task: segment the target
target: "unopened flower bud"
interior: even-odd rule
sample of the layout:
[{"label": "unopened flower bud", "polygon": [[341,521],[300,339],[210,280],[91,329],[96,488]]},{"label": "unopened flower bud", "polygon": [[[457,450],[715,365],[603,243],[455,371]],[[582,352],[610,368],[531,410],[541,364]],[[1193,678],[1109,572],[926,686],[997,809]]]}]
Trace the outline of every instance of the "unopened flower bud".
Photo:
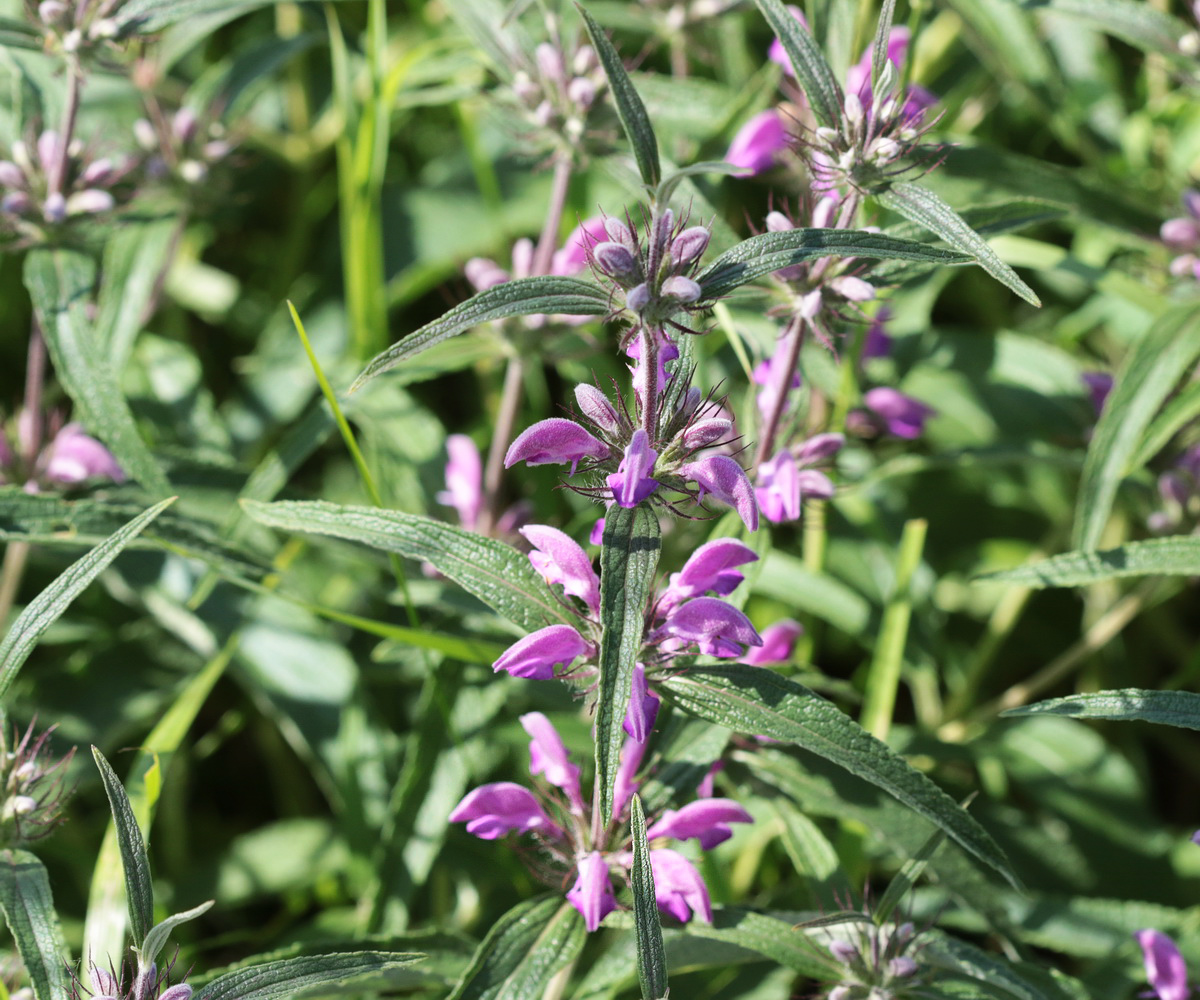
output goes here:
[{"label": "unopened flower bud", "polygon": [[186,106],[178,110],[172,118],[171,127],[173,136],[180,142],[188,142],[195,136],[198,126],[198,120],[194,111]]},{"label": "unopened flower bud", "polygon": [[602,392],[594,386],[584,383],[576,386],[575,391],[576,400],[581,412],[596,425],[606,432],[615,434],[620,428],[619,418],[615,409]]},{"label": "unopened flower bud", "polygon": [[598,60],[594,49],[589,45],[583,45],[575,51],[572,61],[572,72],[580,76],[590,73],[598,67]]},{"label": "unopened flower bud", "polygon": [[65,203],[66,215],[71,216],[86,214],[97,214],[113,210],[115,203],[113,197],[109,192],[96,188],[89,188],[71,195]]},{"label": "unopened flower bud", "polygon": [[114,997],[119,995],[119,984],[117,980],[108,970],[92,965],[90,975],[92,984],[99,995]]},{"label": "unopened flower bud", "polygon": [[670,235],[674,225],[674,212],[668,208],[654,219],[651,240],[658,249],[660,259],[666,256],[670,239]]},{"label": "unopened flower bud", "polygon": [[101,158],[89,163],[80,176],[80,181],[84,186],[89,186],[107,183],[111,179],[114,172],[114,165],[112,160],[108,158]]},{"label": "unopened flower bud", "polygon": [[203,180],[208,173],[208,169],[206,165],[199,161],[194,159],[186,159],[181,162],[179,166],[179,175],[187,184],[196,184]]},{"label": "unopened flower bud", "polygon": [[119,33],[119,27],[116,21],[111,18],[100,18],[92,23],[88,31],[89,37],[93,39],[103,39],[108,40],[115,39]]},{"label": "unopened flower bud", "polygon": [[148,119],[138,118],[133,124],[134,137],[140,147],[147,151],[156,150],[159,146],[159,140],[156,130]]},{"label": "unopened flower bud", "polygon": [[918,969],[917,963],[911,958],[907,956],[901,956],[892,959],[889,963],[888,968],[889,972],[893,977],[902,978],[910,977],[916,973]]},{"label": "unopened flower bud", "polygon": [[36,145],[38,160],[42,169],[45,173],[50,174],[56,167],[59,155],[60,146],[58,134],[52,130],[46,130],[39,135]]},{"label": "unopened flower bud", "polygon": [[514,76],[512,83],[512,90],[520,100],[527,104],[532,105],[540,95],[541,91],[537,84],[532,81],[528,74],[519,70]]},{"label": "unopened flower bud", "polygon": [[228,155],[232,148],[229,142],[222,140],[214,140],[204,144],[201,151],[203,155],[210,163],[222,159]]},{"label": "unopened flower bud", "polygon": [[840,139],[840,135],[837,130],[827,126],[820,126],[815,131],[816,137],[826,144],[836,144]]},{"label": "unopened flower bud", "polygon": [[23,172],[16,164],[9,161],[0,160],[0,186],[11,188],[20,188],[24,186],[25,182],[25,176]]},{"label": "unopened flower bud", "polygon": [[560,83],[565,82],[565,71],[561,52],[553,44],[542,42],[535,49],[535,59],[540,73],[548,80]]},{"label": "unopened flower bud", "polygon": [[636,313],[641,312],[648,304],[651,298],[649,286],[644,282],[635,286],[626,293],[626,307]]},{"label": "unopened flower bud", "polygon": [[859,951],[854,945],[847,941],[839,939],[835,939],[830,942],[829,947],[830,952],[841,962],[848,964],[858,957]]},{"label": "unopened flower bud", "polygon": [[689,386],[687,391],[680,400],[678,408],[678,412],[692,414],[700,404],[703,397],[701,390],[696,386]]},{"label": "unopened flower bud", "polygon": [[595,101],[596,95],[596,89],[594,83],[586,77],[574,77],[567,86],[567,97],[575,104],[585,110],[589,109]]},{"label": "unopened flower bud", "polygon": [[733,424],[731,420],[720,418],[710,418],[695,423],[686,429],[682,437],[683,446],[690,451],[708,446],[718,441],[732,430]]},{"label": "unopened flower bud", "polygon": [[1178,47],[1181,54],[1193,58],[1200,54],[1200,32],[1189,32],[1181,37],[1178,41]]},{"label": "unopened flower bud", "polygon": [[533,114],[534,119],[537,124],[543,126],[547,126],[552,122],[554,115],[553,107],[548,100],[544,100],[538,105]]},{"label": "unopened flower bud", "polygon": [[695,226],[684,230],[675,238],[671,246],[671,262],[677,268],[683,268],[695,262],[706,250],[710,239],[710,234],[707,228],[703,226]]},{"label": "unopened flower bud", "polygon": [[82,33],[77,29],[73,29],[63,36],[62,45],[65,52],[69,53],[73,53],[77,51],[82,43]]},{"label": "unopened flower bud", "polygon": [[661,291],[664,296],[671,297],[682,303],[691,303],[697,301],[702,294],[702,288],[698,283],[691,279],[681,275],[675,275],[662,282]]},{"label": "unopened flower bud", "polygon": [[610,240],[617,242],[621,244],[632,251],[636,248],[636,242],[628,226],[616,218],[606,217],[603,221],[603,227]]},{"label": "unopened flower bud", "polygon": [[477,291],[483,291],[510,280],[510,275],[497,265],[495,261],[489,259],[476,257],[468,260],[464,266],[464,272],[468,280]]},{"label": "unopened flower bud", "polygon": [[28,781],[37,775],[37,766],[35,762],[31,760],[27,760],[16,768],[13,772],[13,776],[17,781],[22,782]]},{"label": "unopened flower bud", "polygon": [[30,208],[32,203],[29,195],[22,191],[6,194],[0,201],[0,211],[6,214],[15,215],[24,215]]},{"label": "unopened flower bud", "polygon": [[794,226],[791,220],[785,215],[778,211],[771,211],[766,218],[766,227],[769,232],[783,232],[793,230]]},{"label": "unopened flower bud", "polygon": [[37,801],[33,797],[25,795],[17,795],[11,797],[5,802],[2,813],[4,819],[10,819],[15,817],[28,815],[37,809]]},{"label": "unopened flower bud", "polygon": [[842,985],[838,985],[829,992],[827,1000],[848,1000],[851,996],[851,990],[848,986]]},{"label": "unopened flower bud", "polygon": [[829,282],[830,288],[838,294],[851,301],[868,301],[875,298],[875,289],[871,284],[860,278],[848,275],[833,278]]},{"label": "unopened flower bud", "polygon": [[47,196],[42,208],[43,219],[51,223],[59,223],[65,219],[67,214],[65,197],[59,192],[54,192]]},{"label": "unopened flower bud", "polygon": [[44,24],[51,25],[57,24],[67,12],[68,9],[67,4],[58,0],[43,0],[38,7],[38,17]]},{"label": "unopened flower bud", "polygon": [[607,241],[597,244],[591,252],[599,270],[617,280],[633,280],[639,275],[638,262],[632,253],[619,242]]},{"label": "unopened flower bud", "polygon": [[823,304],[821,290],[815,289],[802,297],[799,310],[799,315],[804,319],[813,319],[820,311]]},{"label": "unopened flower bud", "polygon": [[879,138],[872,143],[868,155],[878,163],[889,163],[899,155],[901,146],[895,140],[888,138]]},{"label": "unopened flower bud", "polygon": [[158,1000],[189,1000],[192,996],[193,990],[191,986],[185,983],[180,983],[168,988],[160,994]]},{"label": "unopened flower bud", "polygon": [[[915,929],[914,924],[910,921],[906,921],[898,926],[893,935],[893,939],[901,944],[905,944],[913,938],[915,933]],[[841,438],[841,435],[823,435],[825,436]],[[838,447],[841,446],[839,441]]]},{"label": "unopened flower bud", "polygon": [[891,95],[897,84],[897,71],[896,66],[891,60],[886,59],[882,70],[874,84],[874,93],[877,99],[884,99]]},{"label": "unopened flower bud", "polygon": [[845,96],[844,109],[845,118],[854,125],[861,122],[864,116],[864,108],[861,99],[855,93],[850,93]]},{"label": "unopened flower bud", "polygon": [[837,198],[824,197],[819,200],[813,209],[811,223],[814,228],[829,228],[834,221],[834,215],[840,203]]}]

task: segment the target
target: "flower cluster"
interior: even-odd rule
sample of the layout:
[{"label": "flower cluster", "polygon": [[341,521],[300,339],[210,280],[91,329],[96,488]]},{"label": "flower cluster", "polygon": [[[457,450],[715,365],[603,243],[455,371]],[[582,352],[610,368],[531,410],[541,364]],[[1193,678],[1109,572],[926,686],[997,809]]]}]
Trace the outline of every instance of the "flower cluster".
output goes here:
[{"label": "flower cluster", "polygon": [[585,133],[587,117],[605,83],[605,77],[592,46],[585,44],[569,47],[560,42],[542,42],[535,47],[533,64],[519,69],[513,74],[511,89],[531,122],[541,129],[564,138],[573,145],[579,144]]},{"label": "flower cluster", "polygon": [[119,975],[93,963],[89,963],[89,977],[93,987],[93,991],[87,991],[77,979],[73,981],[69,991],[72,1000],[190,1000],[193,990],[191,986],[182,982],[169,986],[170,966],[160,971],[156,963],[151,962],[149,966],[134,973],[129,973],[123,964]]},{"label": "flower cluster", "polygon": [[1160,229],[1160,236],[1169,249],[1176,253],[1170,264],[1170,273],[1177,277],[1186,277],[1200,281],[1200,190],[1189,189],[1181,196],[1185,215],[1170,219],[1163,223]]},{"label": "flower cluster", "polygon": [[46,746],[53,727],[35,736],[32,722],[22,735],[9,750],[7,735],[0,726],[0,771],[3,777],[4,800],[0,810],[0,841],[7,846],[25,843],[48,835],[60,820],[61,810],[70,791],[64,787],[65,772],[74,753],[74,747],[64,757],[52,762],[46,760]]},{"label": "flower cluster", "polygon": [[843,926],[851,928],[849,933],[835,936],[831,933],[827,948],[842,968],[842,978],[828,993],[828,1000],[881,1000],[921,994],[920,966],[913,956],[919,948],[916,931],[912,923],[878,925],[866,914]]},{"label": "flower cluster", "polygon": [[774,523],[800,520],[804,499],[826,500],[834,496],[834,486],[828,475],[812,466],[833,458],[844,444],[844,435],[836,433],[821,433],[798,444],[782,448],[769,459],[758,466],[756,478],[756,499],[762,515]]},{"label": "flower cluster", "polygon": [[173,178],[190,187],[198,185],[207,179],[213,166],[227,157],[233,148],[220,122],[215,120],[202,121],[190,107],[182,107],[169,117],[160,115],[153,121],[149,118],[138,119],[133,126],[135,139],[147,156],[145,167],[147,176],[153,179]]},{"label": "flower cluster", "polygon": [[[612,882],[613,875],[628,872],[633,860],[628,824],[628,806],[639,785],[636,779],[646,746],[629,739],[622,750],[616,784],[611,823],[602,829],[582,796],[579,767],[572,762],[559,735],[545,715],[534,712],[519,718],[530,738],[530,774],[539,777],[535,792],[513,782],[492,783],[473,790],[450,813],[451,822],[464,822],[468,832],[488,841],[513,833],[530,835],[539,850],[529,861],[534,872],[545,883],[558,888],[574,880],[565,897],[583,916],[587,929],[592,932],[617,905]],[[662,845],[664,841],[698,839],[701,848],[708,850],[732,836],[731,823],[750,823],[753,818],[741,807],[729,799],[706,798],[651,818],[646,838],[655,845],[649,853],[659,909],[684,923],[694,916],[711,923],[712,911],[707,887],[694,865],[679,851]]]},{"label": "flower cluster", "polygon": [[120,32],[114,15],[124,0],[40,0],[25,0],[26,15],[34,26],[43,34],[46,51],[58,51],[68,55],[73,55],[117,39]]},{"label": "flower cluster", "polygon": [[28,493],[73,486],[91,479],[105,479],[121,483],[126,476],[111,453],[101,443],[84,432],[78,423],[61,424],[61,418],[54,414],[50,415],[47,437],[50,441],[31,456],[34,440],[43,441],[43,434],[35,432],[29,411],[22,411],[15,421],[15,435],[0,434],[0,484],[21,484]]}]

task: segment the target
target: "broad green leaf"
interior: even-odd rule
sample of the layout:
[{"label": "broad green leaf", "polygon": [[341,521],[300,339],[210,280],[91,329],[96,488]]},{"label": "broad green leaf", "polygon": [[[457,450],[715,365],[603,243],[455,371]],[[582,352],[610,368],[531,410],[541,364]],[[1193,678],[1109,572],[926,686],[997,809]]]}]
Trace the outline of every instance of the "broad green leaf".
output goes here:
[{"label": "broad green leaf", "polygon": [[841,126],[843,97],[841,87],[811,34],[799,24],[780,0],[755,0],[758,6],[782,45],[820,125],[837,129]]},{"label": "broad green leaf", "polygon": [[1120,721],[1145,721],[1191,729],[1200,729],[1200,694],[1182,691],[1148,690],[1132,688],[1073,695],[1044,701],[1004,711],[1003,716],[1051,715]]},{"label": "broad green leaf", "polygon": [[147,965],[157,961],[157,957],[169,938],[171,932],[175,927],[201,916],[213,906],[213,901],[209,900],[191,909],[168,917],[153,927],[147,935],[139,951],[139,956],[142,963]]},{"label": "broad green leaf", "polygon": [[877,194],[880,202],[906,218],[925,227],[956,249],[968,254],[993,277],[1032,305],[1040,306],[1040,300],[1024,281],[997,255],[980,235],[971,228],[959,214],[932,191],[919,185],[898,181]]},{"label": "broad green leaf", "polygon": [[883,259],[903,259],[935,264],[962,264],[972,260],[969,256],[907,240],[855,230],[815,229],[795,229],[789,231],[764,233],[745,240],[721,255],[695,278],[702,288],[702,302],[711,302],[761,276],[786,267],[824,256],[850,256]]},{"label": "broad green leaf", "polygon": [[39,859],[27,851],[7,849],[0,851],[0,903],[10,932],[28,976],[36,1000],[60,1000],[67,995],[69,958],[55,909],[47,871]]},{"label": "broad green leaf", "polygon": [[175,500],[170,498],[143,512],[68,568],[27,605],[8,630],[0,644],[0,703],[4,697],[20,669],[45,631],[60,617],[74,600],[158,514]]},{"label": "broad green leaf", "polygon": [[668,996],[666,960],[649,848],[646,837],[646,822],[640,799],[635,793],[631,805],[631,829],[633,856],[631,872],[637,951],[638,977],[643,1000],[662,1000]]},{"label": "broad green leaf", "polygon": [[1081,19],[1137,47],[1170,55],[1179,55],[1179,42],[1190,30],[1185,22],[1141,0],[1024,0],[1023,6]]},{"label": "broad green leaf", "polygon": [[25,261],[24,278],[58,378],[77,408],[76,416],[107,445],[127,475],[158,496],[169,492],[168,481],[141,436],[120,387],[118,377],[107,352],[109,348],[87,317],[96,267],[88,257],[72,250],[31,250]]},{"label": "broad green leaf", "polygon": [[653,584],[661,543],[658,515],[649,504],[643,503],[631,509],[613,505],[606,516],[600,558],[601,569],[600,614],[602,629],[599,654],[599,691],[595,727],[596,781],[600,790],[600,810],[603,823],[608,824],[612,814],[612,803],[620,750],[624,742],[623,726],[630,697],[634,668],[642,647],[646,608]]},{"label": "broad green leaf", "polygon": [[285,530],[314,533],[358,542],[386,552],[394,552],[416,560],[425,560],[505,617],[531,632],[551,624],[577,624],[577,619],[569,613],[523,554],[503,543],[426,517],[368,507],[345,506],[321,502],[291,502],[263,503],[243,499],[242,507],[255,521]]},{"label": "broad green leaf", "polygon": [[829,702],[806,688],[776,673],[751,666],[695,666],[660,685],[673,702],[691,713],[742,733],[765,736],[801,746],[883,789],[937,826],[965,850],[1017,886],[1017,879],[1004,855],[987,832],[940,788]]},{"label": "broad green leaf", "polygon": [[1093,549],[1099,541],[1110,514],[1120,482],[1135,469],[1131,464],[1154,417],[1171,391],[1200,355],[1200,304],[1191,303],[1178,306],[1163,314],[1129,352],[1097,422],[1084,464],[1073,533],[1073,544],[1078,549]]},{"label": "broad green leaf", "polygon": [[833,845],[816,824],[788,798],[778,797],[771,804],[782,825],[781,840],[798,873],[808,881],[820,905],[828,909],[837,905],[838,899],[850,898],[849,883]]},{"label": "broad green leaf", "polygon": [[1101,551],[1091,550],[1075,551],[1048,558],[1032,564],[981,576],[978,581],[1012,583],[1037,588],[1082,586],[1111,578],[1152,575],[1200,575],[1200,536],[1173,536],[1129,543],[1117,548]]},{"label": "broad green leaf", "polygon": [[447,1000],[534,1000],[542,996],[552,976],[576,957],[585,943],[587,935],[581,916],[571,905],[556,895],[521,902],[495,923],[479,947],[471,964]]},{"label": "broad green leaf", "polygon": [[194,993],[195,1000],[283,1000],[294,995],[379,974],[420,961],[420,954],[362,951],[358,952],[310,955],[276,961],[236,970],[219,977]]},{"label": "broad green leaf", "polygon": [[127,897],[130,928],[135,947],[141,948],[153,926],[154,908],[153,886],[145,843],[125,789],[107,761],[98,749],[93,747],[92,752],[101,776],[110,805],[122,862]]},{"label": "broad green leaf", "polygon": [[608,80],[610,92],[623,127],[631,146],[643,183],[653,191],[661,181],[661,169],[656,136],[643,103],[625,69],[620,56],[601,27],[578,1],[575,5],[583,19],[589,36]]},{"label": "broad green leaf", "polygon": [[481,292],[450,310],[437,320],[421,328],[377,355],[355,379],[349,390],[352,394],[370,381],[404,361],[438,343],[483,323],[515,316],[541,314],[604,315],[612,309],[608,293],[592,282],[576,278],[552,276],[537,276],[505,282]]}]

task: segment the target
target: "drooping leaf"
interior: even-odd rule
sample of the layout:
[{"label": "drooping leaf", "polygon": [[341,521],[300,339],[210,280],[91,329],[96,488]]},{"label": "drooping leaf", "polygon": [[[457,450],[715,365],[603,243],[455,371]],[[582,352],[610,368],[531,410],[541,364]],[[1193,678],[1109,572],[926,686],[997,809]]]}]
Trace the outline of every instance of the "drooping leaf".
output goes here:
[{"label": "drooping leaf", "polygon": [[1147,431],[1138,452],[1131,461],[1131,469],[1142,468],[1167,445],[1173,436],[1200,416],[1200,381],[1194,381],[1184,385],[1164,406]]},{"label": "drooping leaf", "polygon": [[642,647],[646,608],[662,543],[657,514],[650,505],[643,503],[631,509],[614,505],[606,515],[600,559],[601,571],[600,613],[602,628],[599,656],[599,698],[596,710],[595,736],[596,780],[599,787],[602,823],[610,821],[620,750],[624,741],[623,726],[630,698],[634,668]]},{"label": "drooping leaf", "polygon": [[415,356],[431,346],[483,323],[515,316],[542,314],[603,315],[611,310],[608,293],[592,282],[576,278],[553,276],[537,276],[505,282],[481,292],[450,310],[437,320],[421,328],[377,355],[355,379],[349,390],[352,394],[370,381],[407,359]]},{"label": "drooping leaf", "polygon": [[158,514],[174,501],[169,498],[143,512],[69,567],[27,605],[8,630],[0,644],[0,702],[2,702],[18,672],[45,631],[61,616],[74,600]]},{"label": "drooping leaf", "polygon": [[94,746],[92,750],[109,801],[122,862],[127,898],[130,929],[135,947],[141,948],[153,926],[154,908],[153,884],[144,839],[124,787],[101,752]]},{"label": "drooping leaf", "polygon": [[1041,560],[1032,564],[981,576],[980,581],[1009,583],[1038,588],[1083,586],[1103,580],[1124,577],[1155,575],[1200,576],[1200,536],[1173,536],[1132,542],[1114,549],[1073,551]]},{"label": "drooping leaf", "polygon": [[420,954],[361,951],[357,952],[310,955],[276,961],[233,971],[217,978],[193,994],[196,1000],[279,1000],[321,987],[332,986],[379,974],[420,961]]},{"label": "drooping leaf", "polygon": [[590,39],[605,73],[617,112],[632,149],[643,183],[653,191],[661,181],[661,169],[656,137],[645,107],[626,71],[620,56],[601,27],[578,1],[575,5],[583,19]]},{"label": "drooping leaf", "polygon": [[1175,385],[1200,355],[1200,303],[1180,304],[1163,314],[1129,352],[1098,420],[1087,453],[1079,489],[1072,543],[1078,549],[1093,549],[1099,540],[1109,517],[1121,480],[1136,470],[1131,464],[1155,415]]},{"label": "drooping leaf", "polygon": [[1080,19],[1122,39],[1136,47],[1169,55],[1179,55],[1179,42],[1189,31],[1188,25],[1180,19],[1147,3],[1136,0],[1024,0],[1023,6]]},{"label": "drooping leaf", "polygon": [[695,666],[660,685],[673,702],[685,710],[742,733],[760,735],[801,746],[885,790],[895,798],[936,825],[975,858],[1016,885],[1018,881],[1002,851],[983,828],[946,793],[824,698],[776,673],[751,666]]},{"label": "drooping leaf", "polygon": [[582,948],[587,935],[582,919],[577,911],[557,895],[522,902],[509,911],[494,925],[478,948],[474,959],[447,1000],[531,1000],[542,996],[549,980],[558,970],[574,959]]},{"label": "drooping leaf", "polygon": [[811,34],[800,25],[780,0],[755,0],[758,6],[785,50],[799,82],[820,125],[838,129],[841,124],[843,96],[839,83]]},{"label": "drooping leaf", "polygon": [[0,905],[3,909],[6,922],[29,979],[36,1000],[61,1000],[67,993],[67,971],[70,959],[55,910],[47,870],[36,856],[24,850],[6,849],[0,852]]},{"label": "drooping leaf", "polygon": [[980,235],[973,230],[957,212],[932,191],[919,185],[906,182],[897,182],[877,195],[881,203],[908,219],[925,227],[953,247],[969,255],[993,277],[1032,305],[1040,306],[1040,299],[1012,268],[1005,264]]},{"label": "drooping leaf", "polygon": [[86,316],[96,271],[93,262],[81,253],[70,250],[31,250],[25,261],[24,279],[58,377],[77,408],[76,416],[106,444],[126,474],[160,497],[170,491],[165,475],[141,436],[120,386],[105,345]]},{"label": "drooping leaf", "polygon": [[1051,715],[1120,721],[1144,721],[1190,729],[1200,729],[1200,694],[1183,691],[1149,690],[1131,688],[1073,695],[1044,701],[1003,711],[1003,716]]},{"label": "drooping leaf", "polygon": [[631,879],[634,903],[634,915],[637,944],[637,959],[638,977],[643,1000],[662,1000],[667,997],[668,980],[661,925],[656,899],[654,880],[646,834],[646,822],[640,799],[635,793],[631,803],[631,829],[633,856]]},{"label": "drooping leaf", "polygon": [[972,260],[968,255],[880,234],[854,230],[818,229],[795,229],[789,231],[763,233],[743,241],[721,255],[695,278],[702,288],[701,302],[710,302],[761,276],[786,267],[824,256],[850,256],[883,259],[903,259],[935,264],[962,264]]},{"label": "drooping leaf", "polygon": [[345,506],[322,502],[291,502],[263,503],[243,499],[242,507],[253,520],[281,529],[319,534],[358,542],[380,550],[426,561],[504,616],[531,632],[551,624],[572,624],[576,621],[520,552],[501,542],[425,517],[369,507]]}]

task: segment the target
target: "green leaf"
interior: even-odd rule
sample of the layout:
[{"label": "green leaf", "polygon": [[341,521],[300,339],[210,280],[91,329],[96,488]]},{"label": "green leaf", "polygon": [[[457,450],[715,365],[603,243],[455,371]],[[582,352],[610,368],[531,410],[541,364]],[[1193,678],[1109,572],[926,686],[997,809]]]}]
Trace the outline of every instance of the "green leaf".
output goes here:
[{"label": "green leaf", "polygon": [[936,264],[958,264],[970,262],[969,256],[908,240],[855,230],[815,229],[795,229],[790,231],[764,233],[743,241],[721,255],[695,278],[702,288],[701,302],[710,302],[763,275],[792,265],[823,256],[849,256],[885,259],[904,259]]},{"label": "green leaf", "polygon": [[576,2],[575,6],[583,19],[589,36],[608,80],[610,90],[618,115],[631,146],[643,183],[653,191],[662,179],[657,140],[644,105],[625,69],[620,56],[600,26],[581,4]]},{"label": "green leaf", "polygon": [[542,996],[551,977],[579,954],[588,936],[581,917],[574,907],[556,895],[522,902],[509,911],[494,924],[448,1000],[534,1000]]},{"label": "green leaf", "polygon": [[1091,550],[1075,551],[1048,558],[1032,564],[979,576],[978,581],[1011,583],[1037,588],[1082,586],[1111,578],[1152,575],[1200,576],[1200,536],[1173,536],[1129,543],[1121,547],[1101,551]]},{"label": "green leaf", "polygon": [[774,672],[750,666],[734,665],[726,666],[695,666],[660,685],[675,703],[694,714],[743,733],[764,736],[801,746],[883,789],[911,809],[929,820],[978,860],[1002,875],[1013,885],[1019,884],[1004,854],[978,822],[931,781],[825,699]]},{"label": "green leaf", "polygon": [[799,82],[820,125],[833,128],[841,128],[843,94],[837,79],[810,33],[798,23],[780,0],[755,0],[758,6],[785,50]]},{"label": "green leaf", "polygon": [[450,310],[437,320],[421,328],[377,355],[356,378],[349,389],[351,393],[390,369],[436,344],[483,323],[515,316],[542,314],[603,315],[612,309],[608,293],[592,282],[576,278],[553,276],[537,276],[505,282],[481,292]]},{"label": "green leaf", "polygon": [[209,910],[213,905],[213,901],[209,900],[191,909],[168,917],[153,927],[147,935],[139,951],[139,958],[144,966],[156,962],[158,954],[165,945],[173,929],[184,923],[197,918]]},{"label": "green leaf", "polygon": [[[1061,1000],[1061,993],[1047,993],[1019,974],[1012,964],[973,945],[935,930],[921,940],[925,942],[921,952],[921,962],[936,968],[967,976],[1003,990],[1019,1000]],[[995,994],[990,989],[984,996],[991,997]]]},{"label": "green leaf", "polygon": [[306,956],[276,961],[237,970],[218,977],[195,993],[195,1000],[282,1000],[302,992],[335,985],[412,964],[423,958],[417,954],[360,951]]},{"label": "green leaf", "polygon": [[913,887],[946,837],[945,831],[939,829],[934,831],[914,856],[906,860],[900,870],[891,880],[886,891],[872,910],[871,917],[877,926],[882,926]]},{"label": "green leaf", "polygon": [[5,919],[27,973],[36,1000],[61,1000],[68,992],[67,973],[69,957],[54,906],[47,871],[39,859],[27,851],[7,849],[0,851],[0,906],[4,911]]},{"label": "green leaf", "polygon": [[1172,437],[1200,415],[1200,380],[1185,384],[1174,397],[1170,399],[1150,426],[1136,455],[1131,462],[1131,469],[1138,469],[1144,466],[1167,445]]},{"label": "green leaf", "polygon": [[1073,695],[1040,702],[1003,711],[1002,716],[1051,715],[1119,721],[1145,721],[1191,729],[1200,729],[1200,694],[1182,691],[1147,690],[1132,688]]},{"label": "green leaf", "polygon": [[838,976],[839,966],[826,949],[814,945],[807,935],[797,932],[791,924],[778,918],[737,907],[715,907],[712,925],[696,920],[691,921],[683,931],[687,936],[724,942],[751,950],[785,967],[817,980],[827,980]]},{"label": "green leaf", "polygon": [[425,560],[499,613],[530,632],[552,624],[576,624],[578,619],[567,610],[522,553],[501,542],[425,517],[369,507],[345,506],[321,502],[291,502],[263,503],[244,499],[241,506],[252,519],[276,528],[324,535],[358,542],[386,552],[394,552],[416,560]]},{"label": "green leaf", "polygon": [[1185,22],[1140,0],[1025,0],[1023,6],[1081,19],[1142,49],[1172,55],[1179,55],[1179,42],[1190,30]]},{"label": "green leaf", "polygon": [[1131,464],[1155,415],[1179,380],[1200,355],[1200,304],[1191,303],[1178,306],[1163,314],[1128,354],[1095,428],[1084,464],[1073,533],[1073,544],[1078,549],[1093,549],[1099,541],[1110,514],[1121,479],[1136,470]]},{"label": "green leaf", "polygon": [[126,224],[115,230],[105,247],[97,305],[98,312],[95,334],[100,349],[118,370],[127,360],[170,256],[171,245],[179,230],[179,223],[174,217],[137,224]]},{"label": "green leaf", "polygon": [[143,512],[68,568],[27,605],[9,629],[0,645],[0,701],[2,701],[20,669],[45,631],[61,616],[74,600],[157,515],[175,500],[169,498]]},{"label": "green leaf", "polygon": [[1041,306],[1040,299],[1010,267],[1002,261],[980,235],[971,228],[959,214],[932,191],[916,184],[897,182],[877,195],[881,203],[908,219],[925,227],[956,249],[968,254],[989,274],[1032,305]]},{"label": "green leaf", "polygon": [[602,629],[599,654],[599,698],[596,711],[595,734],[596,779],[600,792],[601,819],[605,825],[610,821],[620,750],[624,741],[623,726],[630,697],[634,668],[642,647],[646,608],[652,587],[661,544],[658,516],[649,504],[641,504],[631,509],[614,505],[606,515],[600,559],[601,571],[600,613]]},{"label": "green leaf", "polygon": [[878,19],[872,47],[872,80],[877,93],[880,79],[888,63],[888,44],[891,33],[895,10],[895,0],[884,0]]},{"label": "green leaf", "polygon": [[239,15],[283,1],[281,0],[128,0],[119,7],[115,18],[121,35],[156,33],[173,24],[224,11],[233,11]]},{"label": "green leaf", "polygon": [[154,907],[153,886],[145,843],[125,789],[101,752],[93,745],[92,752],[101,776],[110,805],[119,845],[126,889],[131,933],[136,947],[141,949],[153,925]]},{"label": "green leaf", "polygon": [[662,206],[667,206],[678,185],[689,177],[714,173],[726,175],[735,175],[743,169],[724,161],[701,161],[678,169],[662,180],[657,189],[654,196],[655,203]]},{"label": "green leaf", "polygon": [[657,760],[649,769],[648,777],[642,782],[639,793],[645,808],[654,814],[666,808],[677,795],[691,797],[714,763],[721,758],[731,735],[728,729],[679,713],[672,713],[658,739],[656,748]]},{"label": "green leaf", "polygon": [[654,880],[646,834],[646,822],[640,799],[635,793],[631,805],[631,829],[633,856],[631,881],[634,903],[634,915],[637,946],[637,969],[643,1000],[662,1000],[668,996],[667,966],[660,919],[656,900]]}]

